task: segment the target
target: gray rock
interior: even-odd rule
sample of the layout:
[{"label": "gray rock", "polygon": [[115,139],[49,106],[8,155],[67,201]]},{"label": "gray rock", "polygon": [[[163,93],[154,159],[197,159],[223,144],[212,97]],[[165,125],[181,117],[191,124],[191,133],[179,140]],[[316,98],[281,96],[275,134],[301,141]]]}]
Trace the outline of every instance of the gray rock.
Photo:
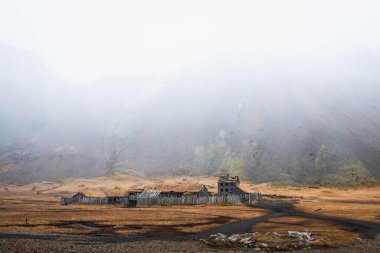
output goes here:
[{"label": "gray rock", "polygon": [[234,234],[229,237],[228,238],[229,241],[233,243],[237,242],[241,237],[242,236],[238,234]]},{"label": "gray rock", "polygon": [[227,240],[227,236],[221,233],[219,233],[217,234],[211,235],[209,239],[211,240],[220,241],[225,241]]},{"label": "gray rock", "polygon": [[310,241],[314,240],[314,239],[311,233],[307,232],[290,231],[288,231],[288,236],[294,238],[298,238],[300,240],[306,240]]},{"label": "gray rock", "polygon": [[284,236],[276,232],[273,232],[272,235],[277,237],[281,237]]},{"label": "gray rock", "polygon": [[252,243],[251,238],[252,237],[248,237],[240,239],[240,243],[247,244],[248,244]]},{"label": "gray rock", "polygon": [[258,244],[260,247],[267,248],[269,247],[268,244],[264,243],[260,243]]}]

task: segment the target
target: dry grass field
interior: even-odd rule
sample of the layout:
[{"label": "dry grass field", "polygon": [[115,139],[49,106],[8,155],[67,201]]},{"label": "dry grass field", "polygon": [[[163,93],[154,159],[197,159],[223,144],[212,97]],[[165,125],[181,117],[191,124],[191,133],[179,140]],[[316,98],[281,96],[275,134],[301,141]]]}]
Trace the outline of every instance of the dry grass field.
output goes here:
[{"label": "dry grass field", "polygon": [[[304,213],[363,221],[378,223],[380,228],[380,187],[356,188],[337,188],[315,187],[298,187],[267,184],[260,184],[262,185],[250,186],[251,190],[260,190],[266,194],[273,194],[290,196],[294,198],[294,205],[295,211]],[[269,220],[264,223],[258,224],[252,228],[252,231],[265,232],[277,232],[286,234],[288,230],[301,231],[309,230],[316,237],[312,244],[318,247],[340,247],[344,245],[349,245],[361,239],[362,235],[352,228],[331,221],[300,217],[286,216],[285,217],[275,218]],[[272,239],[263,237],[263,241]]]},{"label": "dry grass field", "polygon": [[319,187],[315,188],[307,187],[279,186],[271,184],[261,184],[248,187],[253,191],[260,191],[266,194],[274,194],[285,195],[295,197],[295,207],[297,211],[308,213],[325,215],[337,217],[354,219],[380,223],[380,186],[363,188],[335,188]]},{"label": "dry grass field", "polygon": [[222,224],[244,219],[255,217],[265,214],[266,212],[254,211],[250,208],[242,206],[180,206],[167,207],[159,206],[155,207],[133,208],[123,208],[112,206],[78,205],[61,206],[52,204],[44,204],[41,206],[37,204],[3,204],[0,216],[0,227],[1,231],[18,232],[49,233],[76,234],[109,234],[132,235],[165,236],[179,235],[189,233],[196,233],[204,231]]},{"label": "dry grass field", "polygon": [[[198,183],[205,184],[210,191],[215,191],[217,178],[213,177],[192,177],[188,176],[180,177],[146,179],[136,176],[122,173],[109,176],[90,179],[73,179],[58,183],[48,184],[39,183],[21,186],[7,185],[0,185],[0,231],[30,233],[49,233],[83,235],[111,235],[171,236],[203,232],[227,223],[267,215],[271,211],[242,205],[178,206],[159,206],[128,208],[110,205],[86,205],[76,204],[64,206],[59,204],[60,196],[64,195],[68,196],[82,190],[95,190],[107,193],[116,190],[121,191],[146,187],[162,187],[169,190],[181,188]],[[259,191],[264,194],[274,194],[290,196],[290,201],[294,201],[295,210],[300,212],[380,223],[380,187],[362,188],[350,188],[300,187],[265,184],[254,185],[242,181],[242,188],[251,191]],[[346,245],[357,241],[360,234],[356,231],[335,222],[299,217],[286,216],[271,219],[253,226],[252,231],[285,233],[289,230],[303,231],[307,229],[315,235],[316,240],[312,243],[320,247]]]},{"label": "dry grass field", "polygon": [[37,193],[13,188],[14,192],[8,189],[7,194],[0,195],[0,231],[15,232],[40,233],[81,234],[93,235],[106,234],[160,236],[169,236],[202,232],[223,224],[264,215],[269,212],[265,210],[254,209],[242,205],[186,206],[160,206],[129,208],[111,205],[75,204],[63,206],[59,204],[59,196],[49,193]]}]

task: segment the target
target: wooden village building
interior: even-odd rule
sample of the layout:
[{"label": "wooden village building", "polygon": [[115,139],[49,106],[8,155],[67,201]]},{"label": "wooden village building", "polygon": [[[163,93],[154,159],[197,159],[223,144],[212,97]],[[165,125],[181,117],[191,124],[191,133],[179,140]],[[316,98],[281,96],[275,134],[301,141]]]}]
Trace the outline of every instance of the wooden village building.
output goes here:
[{"label": "wooden village building", "polygon": [[115,204],[113,205],[121,204],[126,205],[130,207],[133,207],[137,205],[137,199],[138,195],[142,193],[144,191],[141,189],[133,189],[135,190],[125,191],[114,191],[110,192],[107,196],[107,203],[110,204]]},{"label": "wooden village building", "polygon": [[132,207],[139,205],[153,205],[157,204],[166,205],[200,204],[233,203],[239,203],[259,199],[262,194],[256,193],[249,193],[240,187],[240,181],[238,176],[231,176],[227,174],[219,177],[218,184],[218,193],[211,193],[204,184],[179,184],[165,185],[159,184],[148,186],[146,190],[138,189],[127,191],[113,191],[108,193],[92,190],[86,190],[77,193],[71,197],[61,197],[61,204],[65,205],[77,202],[77,203],[98,204],[120,204],[125,206]]},{"label": "wooden village building", "polygon": [[101,191],[91,190],[84,190],[75,194],[71,197],[61,197],[61,204],[65,205],[77,202],[83,203],[96,204],[104,204],[108,203],[108,197],[105,193]]},{"label": "wooden village building", "polygon": [[112,191],[107,195],[108,199],[108,204],[121,204],[125,202],[128,197],[128,192],[118,191]]},{"label": "wooden village building", "polygon": [[202,184],[193,184],[189,185],[157,185],[153,186],[154,190],[158,191],[160,192],[158,196],[159,197],[181,197],[185,196],[190,197],[188,196],[199,197],[205,197],[213,195],[211,194],[213,193],[209,192],[206,186]]},{"label": "wooden village building", "polygon": [[129,207],[133,207],[137,206],[137,199],[140,194],[145,190],[142,189],[136,189],[128,191],[128,205]]},{"label": "wooden village building", "polygon": [[222,196],[235,195],[244,195],[249,193],[245,191],[240,188],[240,181],[238,176],[231,176],[228,174],[224,175],[221,175],[218,180],[218,195]]}]

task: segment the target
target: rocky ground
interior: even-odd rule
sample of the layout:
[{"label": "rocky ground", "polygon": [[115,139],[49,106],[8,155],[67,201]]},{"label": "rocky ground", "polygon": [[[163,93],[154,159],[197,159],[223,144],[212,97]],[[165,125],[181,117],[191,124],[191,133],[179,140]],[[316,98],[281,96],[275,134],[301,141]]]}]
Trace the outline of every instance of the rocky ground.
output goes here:
[{"label": "rocky ground", "polygon": [[[212,247],[200,241],[167,241],[155,240],[120,243],[86,243],[86,241],[79,242],[61,241],[51,240],[53,241],[43,240],[15,239],[0,239],[0,252],[5,253],[11,252],[28,253],[33,253],[74,252],[83,253],[92,252],[96,253],[105,252],[182,252],[261,252],[253,248],[235,247]],[[350,245],[343,246],[339,248],[304,249],[298,252],[322,253],[335,252],[372,253],[379,252],[380,244],[380,238],[373,240],[362,240]],[[290,252],[297,252],[295,251],[287,251]],[[272,250],[271,252],[277,252]]]},{"label": "rocky ground", "polygon": [[313,247],[314,238],[312,234],[308,232],[288,231],[288,234],[281,234],[276,232],[272,232],[260,233],[259,232],[239,234],[233,234],[229,236],[221,233],[212,235],[207,239],[201,241],[205,242],[208,245],[221,248],[224,247],[228,248],[232,247],[239,248],[252,248],[256,251],[264,250],[269,251],[274,251],[278,250],[285,251],[300,249],[309,248]]}]

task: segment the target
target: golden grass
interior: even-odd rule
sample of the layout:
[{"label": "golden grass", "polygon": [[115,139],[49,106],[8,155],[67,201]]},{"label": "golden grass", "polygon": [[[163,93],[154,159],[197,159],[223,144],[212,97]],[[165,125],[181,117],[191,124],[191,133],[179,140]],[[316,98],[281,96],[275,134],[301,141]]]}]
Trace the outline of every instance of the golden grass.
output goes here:
[{"label": "golden grass", "polygon": [[119,206],[105,205],[90,205],[76,204],[64,206],[59,204],[59,198],[48,194],[34,195],[22,195],[2,197],[0,203],[0,231],[19,232],[48,233],[77,234],[111,234],[134,235],[152,235],[156,236],[165,235],[173,235],[202,232],[226,223],[233,222],[238,220],[256,217],[267,214],[269,211],[261,210],[253,210],[252,208],[240,205],[234,206],[160,206],[129,208],[124,208]]},{"label": "golden grass", "polygon": [[354,188],[332,188],[326,187],[314,188],[304,187],[280,186],[269,184],[260,184],[262,185],[251,186],[251,191],[259,190],[263,193],[268,194],[277,194],[290,196],[294,196],[297,200],[295,206],[297,211],[346,218],[355,219],[373,222],[380,222],[380,187]]},{"label": "golden grass", "polygon": [[[213,192],[217,191],[217,177],[201,176],[186,176],[164,177],[144,178],[125,173],[116,173],[109,176],[104,176],[87,179],[78,178],[74,179],[68,179],[61,183],[49,184],[36,183],[20,186],[10,185],[6,186],[12,194],[28,191],[37,193],[37,192],[61,195],[63,194],[70,195],[85,190],[94,190],[109,193],[116,190],[123,191],[128,191],[134,189],[150,188],[161,187],[168,190],[173,189],[178,189],[184,191],[190,191],[194,189],[198,190],[198,186],[202,184],[206,186],[209,191]],[[0,196],[4,191],[5,186],[0,188]]]},{"label": "golden grass", "polygon": [[[265,215],[268,211],[242,206],[187,206],[123,208],[114,206],[78,205],[60,206],[59,201],[61,195],[71,195],[84,189],[92,189],[110,193],[116,189],[121,191],[143,187],[147,185],[158,184],[178,186],[184,186],[198,183],[205,184],[209,190],[216,190],[217,178],[204,176],[195,177],[185,176],[166,178],[145,179],[132,175],[120,173],[106,177],[101,177],[90,179],[71,179],[61,183],[49,184],[36,183],[22,186],[4,185],[0,187],[0,231],[52,233],[85,234],[161,235],[172,235],[201,232],[228,222]],[[326,187],[314,188],[275,185],[270,183],[255,185],[242,181],[242,187],[252,192],[258,191],[264,194],[276,194],[296,197],[295,205],[296,211],[375,222],[380,222],[380,187],[358,188],[330,188]],[[341,227],[333,223],[326,224],[322,222],[314,223],[315,228],[324,231],[344,231]],[[282,224],[274,222],[268,222],[276,232],[283,228],[290,231],[289,224]],[[24,220],[28,218],[28,225]],[[305,229],[299,227],[299,231]],[[308,228],[312,231],[312,227]]]},{"label": "golden grass", "polygon": [[313,213],[325,215],[352,219],[368,221],[373,222],[378,222],[380,227],[380,203],[372,203],[368,201],[349,203],[351,202],[342,202],[338,200],[327,200],[321,199],[323,200],[312,201],[314,202],[299,201],[296,207],[298,211],[309,213]]}]

